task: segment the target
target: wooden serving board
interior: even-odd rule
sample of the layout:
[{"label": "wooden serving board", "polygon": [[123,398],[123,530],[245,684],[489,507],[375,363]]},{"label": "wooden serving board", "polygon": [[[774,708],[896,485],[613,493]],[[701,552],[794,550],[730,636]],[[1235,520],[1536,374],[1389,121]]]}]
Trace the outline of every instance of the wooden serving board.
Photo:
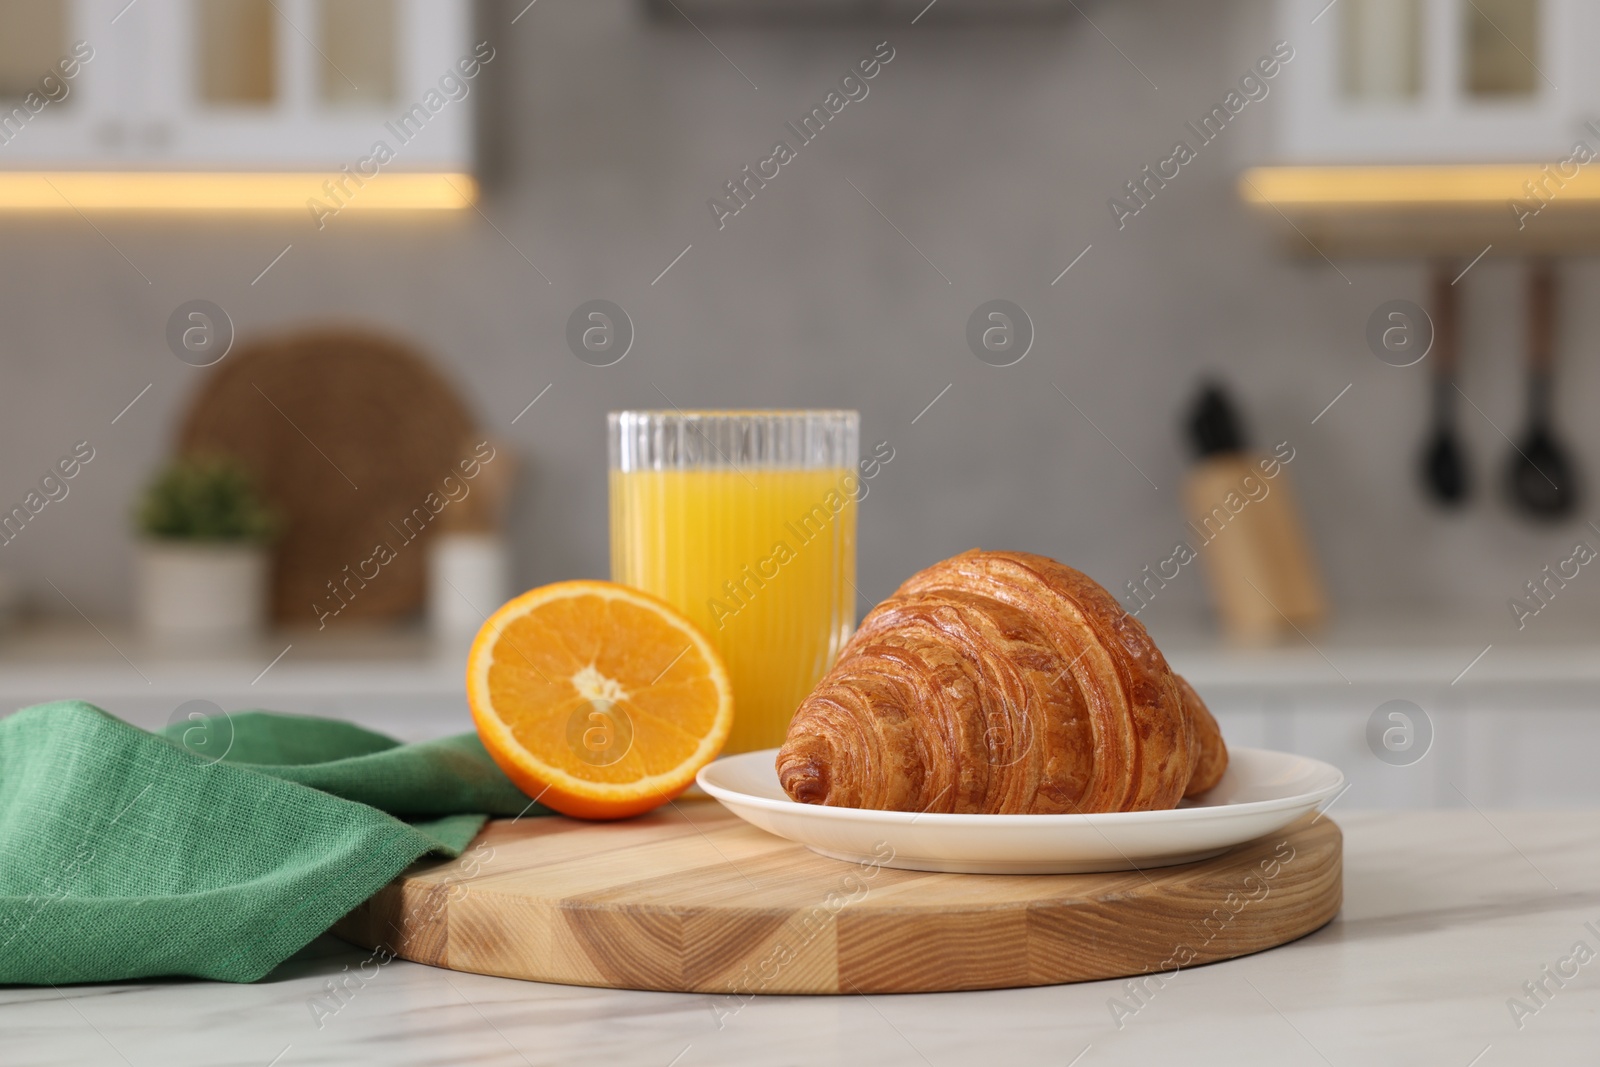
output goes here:
[{"label": "wooden serving board", "polygon": [[1299,938],[1332,920],[1342,901],[1342,834],[1332,821],[1308,816],[1292,827],[1195,864],[1130,872],[1086,875],[970,875],[915,872],[831,860],[744,823],[711,800],[681,800],[650,815],[616,823],[588,823],[557,817],[493,821],[460,859],[417,864],[335,926],[335,933],[366,948],[382,947],[401,958],[456,970],[566,984],[724,994],[917,992],[1033,986],[1158,972],[1260,951]]}]

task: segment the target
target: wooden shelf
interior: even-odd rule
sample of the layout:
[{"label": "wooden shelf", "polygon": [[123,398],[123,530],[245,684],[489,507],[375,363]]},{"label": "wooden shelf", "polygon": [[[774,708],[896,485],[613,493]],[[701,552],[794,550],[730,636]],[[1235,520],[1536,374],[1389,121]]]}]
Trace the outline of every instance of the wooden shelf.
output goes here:
[{"label": "wooden shelf", "polygon": [[[1600,250],[1600,163],[1579,168],[1575,176],[1563,178],[1553,163],[1396,166],[1284,166],[1251,168],[1239,176],[1240,198],[1274,226],[1290,253],[1395,257],[1476,256],[1492,245],[1491,255],[1543,255],[1588,254]],[[1528,184],[1543,185],[1542,200],[1529,192]]]}]

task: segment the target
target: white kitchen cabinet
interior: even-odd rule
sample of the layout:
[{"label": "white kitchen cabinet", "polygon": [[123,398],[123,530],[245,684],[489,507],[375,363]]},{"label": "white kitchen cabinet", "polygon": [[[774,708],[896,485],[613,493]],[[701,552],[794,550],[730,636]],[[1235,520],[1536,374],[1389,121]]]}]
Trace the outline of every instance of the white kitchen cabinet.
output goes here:
[{"label": "white kitchen cabinet", "polygon": [[489,49],[476,50],[466,0],[136,0],[34,0],[0,6],[0,40],[9,34],[29,47],[0,48],[0,93],[11,110],[57,55],[69,55],[76,41],[92,51],[63,98],[21,121],[0,154],[0,165],[9,169],[201,170],[333,170],[358,164],[382,140],[393,152],[392,167],[404,170],[470,170],[476,80]]},{"label": "white kitchen cabinet", "polygon": [[99,0],[39,0],[33,3],[0,4],[0,143],[0,166],[15,167],[46,161],[84,160],[115,108],[118,58],[92,46],[84,34],[94,15]]},{"label": "white kitchen cabinet", "polygon": [[1600,756],[1600,693],[1592,689],[1551,699],[1545,694],[1530,694],[1534,699],[1507,698],[1472,708],[1466,726],[1466,759],[1477,769],[1480,793],[1472,798],[1482,806],[1550,808],[1593,806],[1600,798],[1600,776],[1595,765]]},{"label": "white kitchen cabinet", "polygon": [[[1594,767],[1600,749],[1600,686],[1592,682],[1555,682],[1546,684],[1463,686],[1410,684],[1298,686],[1292,689],[1246,684],[1207,687],[1207,698],[1230,744],[1281,749],[1321,759],[1341,768],[1350,786],[1338,806],[1365,809],[1456,808],[1574,808],[1600,805],[1600,775]],[[1377,758],[1366,742],[1367,721],[1375,709],[1390,699],[1408,699],[1424,710],[1432,725],[1431,747],[1414,763],[1396,767]]]},{"label": "white kitchen cabinet", "polygon": [[1600,88],[1590,56],[1600,38],[1600,7],[1587,0],[1336,0],[1279,0],[1279,35],[1296,50],[1282,80],[1274,155],[1280,163],[1339,163],[1556,162],[1567,158],[1578,137],[1600,148],[1600,137],[1583,124],[1596,116]]}]

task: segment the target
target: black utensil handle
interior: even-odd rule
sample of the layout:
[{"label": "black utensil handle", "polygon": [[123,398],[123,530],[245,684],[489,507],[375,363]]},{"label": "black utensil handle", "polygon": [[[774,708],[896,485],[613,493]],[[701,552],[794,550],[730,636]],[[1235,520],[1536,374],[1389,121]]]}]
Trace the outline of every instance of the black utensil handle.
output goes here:
[{"label": "black utensil handle", "polygon": [[1527,385],[1528,422],[1530,430],[1546,430],[1550,424],[1553,400],[1553,377],[1548,367],[1531,367],[1528,374]]},{"label": "black utensil handle", "polygon": [[1432,320],[1433,338],[1430,354],[1433,364],[1433,374],[1436,380],[1453,380],[1457,363],[1457,293],[1452,281],[1451,264],[1441,261],[1435,264],[1432,278],[1430,315]]},{"label": "black utensil handle", "polygon": [[1432,396],[1431,415],[1435,432],[1451,430],[1454,426],[1457,392],[1453,378],[1445,376],[1435,376],[1431,384]]},{"label": "black utensil handle", "polygon": [[1537,260],[1532,264],[1529,275],[1527,319],[1528,329],[1528,367],[1531,374],[1541,374],[1548,379],[1554,363],[1554,347],[1556,288],[1555,272],[1552,266],[1547,260]]}]

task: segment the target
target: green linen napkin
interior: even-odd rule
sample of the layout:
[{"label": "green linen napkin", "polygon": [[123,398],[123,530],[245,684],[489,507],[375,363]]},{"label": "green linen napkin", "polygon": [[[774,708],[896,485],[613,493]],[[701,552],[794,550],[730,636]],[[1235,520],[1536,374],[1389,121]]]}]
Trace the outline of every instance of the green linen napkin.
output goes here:
[{"label": "green linen napkin", "polygon": [[427,852],[458,856],[490,815],[544,814],[499,771],[474,734],[409,745],[345,722],[256,711],[177,723],[159,735],[140,730],[85,702],[65,701],[33,706],[0,720],[0,983],[54,984],[177,975],[241,982],[258,980]]}]

